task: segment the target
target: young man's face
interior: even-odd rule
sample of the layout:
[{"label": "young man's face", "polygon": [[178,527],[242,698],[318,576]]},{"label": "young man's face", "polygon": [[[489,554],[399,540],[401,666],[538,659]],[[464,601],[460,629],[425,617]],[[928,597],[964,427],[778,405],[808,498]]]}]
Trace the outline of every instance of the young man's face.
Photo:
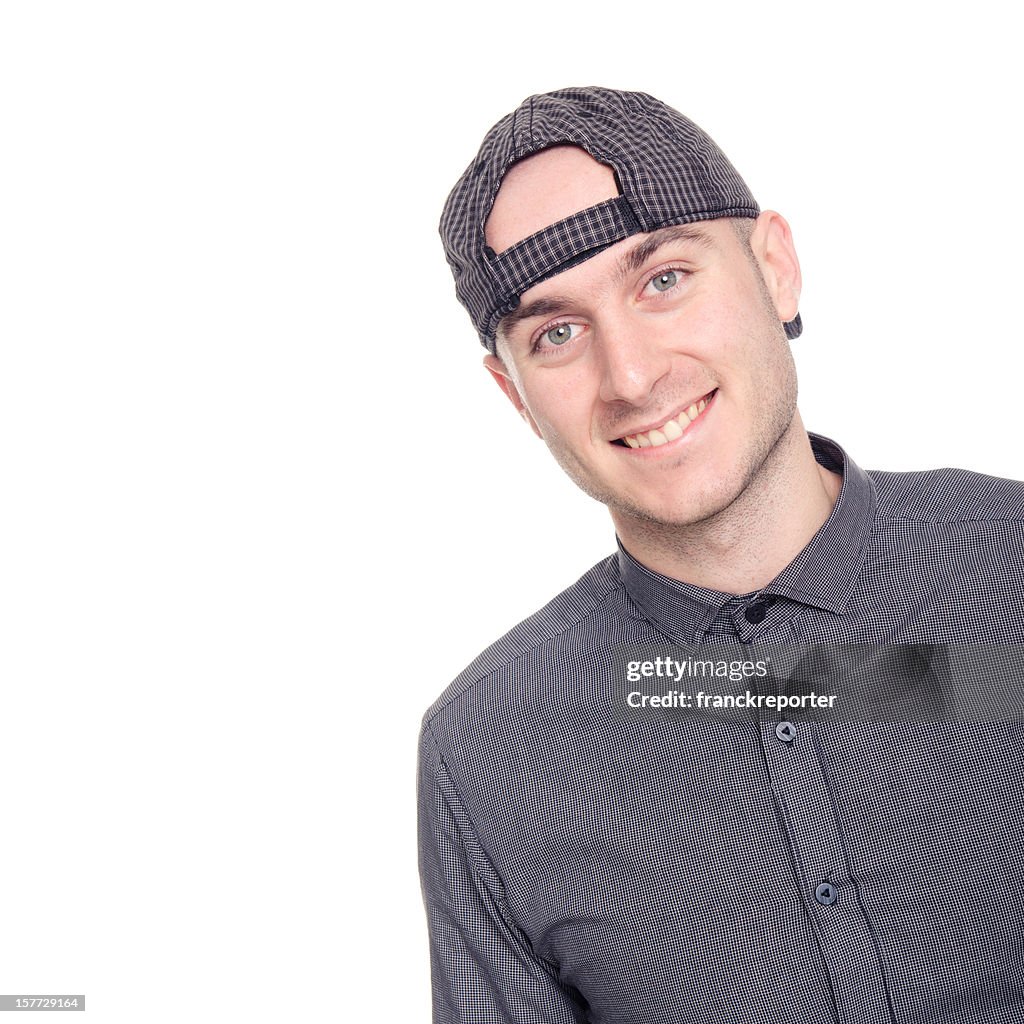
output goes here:
[{"label": "young man's face", "polygon": [[[679,526],[705,521],[729,506],[755,479],[778,442],[792,428],[796,409],[796,373],[781,321],[796,316],[800,272],[785,221],[769,212],[749,224],[756,263],[732,221],[720,219],[629,237],[579,265],[530,288],[499,330],[498,356],[485,359],[494,377],[575,482],[618,516]],[[578,149],[558,146],[517,165],[507,174],[487,224],[487,243],[499,252],[542,227],[617,194],[611,171]]]}]

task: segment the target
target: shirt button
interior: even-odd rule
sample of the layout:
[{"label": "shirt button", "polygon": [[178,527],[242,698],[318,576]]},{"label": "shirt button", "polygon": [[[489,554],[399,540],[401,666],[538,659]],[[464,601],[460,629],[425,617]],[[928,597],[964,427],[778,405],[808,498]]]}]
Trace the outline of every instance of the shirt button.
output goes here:
[{"label": "shirt button", "polygon": [[832,905],[836,900],[837,894],[836,888],[831,884],[826,882],[818,885],[815,891],[815,896],[818,902],[823,905]]},{"label": "shirt button", "polygon": [[788,721],[778,722],[775,728],[776,735],[779,740],[785,742],[790,742],[796,737],[796,729],[793,723]]},{"label": "shirt button", "polygon": [[744,610],[744,616],[747,621],[752,624],[759,624],[765,619],[767,612],[767,604],[763,601],[757,601],[747,606]]}]

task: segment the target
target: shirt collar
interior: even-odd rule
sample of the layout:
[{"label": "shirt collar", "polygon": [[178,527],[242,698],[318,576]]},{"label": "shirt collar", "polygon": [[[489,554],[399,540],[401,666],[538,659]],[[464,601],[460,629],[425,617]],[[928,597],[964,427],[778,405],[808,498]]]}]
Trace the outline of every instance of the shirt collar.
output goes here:
[{"label": "shirt collar", "polygon": [[[808,433],[815,461],[828,469],[842,474],[843,483],[832,513],[803,550],[759,594],[788,599],[796,605],[813,606],[838,614],[846,607],[862,567],[875,515],[876,503],[873,482],[834,441],[819,435]],[[637,562],[619,542],[618,568],[626,590],[644,614],[670,636],[688,643],[698,643],[725,604],[735,600],[736,595],[710,590],[662,575]]]}]

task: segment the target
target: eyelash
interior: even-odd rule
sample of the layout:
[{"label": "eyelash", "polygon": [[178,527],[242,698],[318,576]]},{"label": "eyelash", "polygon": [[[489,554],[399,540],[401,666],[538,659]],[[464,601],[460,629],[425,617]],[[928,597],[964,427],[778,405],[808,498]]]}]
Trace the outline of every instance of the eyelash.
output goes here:
[{"label": "eyelash", "polygon": [[672,291],[691,273],[687,269],[680,266],[670,264],[659,268],[649,275],[648,275],[642,290],[646,291],[647,287],[656,279],[669,273],[675,273],[681,280],[665,292],[660,292],[657,294],[667,294],[668,291]]},{"label": "eyelash", "polygon": [[541,348],[542,339],[553,330],[565,326],[569,327],[574,326],[583,327],[578,321],[568,320],[556,320],[544,326],[536,333],[531,346],[531,352],[536,355],[542,356],[546,353],[551,352],[557,352],[563,350],[564,346],[553,346],[550,348]]},{"label": "eyelash", "polygon": [[[532,354],[542,356],[547,352],[559,352],[560,347],[545,349],[541,347],[541,342],[545,335],[557,328],[563,326],[584,326],[575,321],[570,319],[554,320],[540,328],[535,335],[530,349]],[[645,292],[655,279],[669,273],[676,273],[681,280],[665,291],[656,294],[664,295],[674,291],[690,272],[685,268],[674,265],[667,265],[655,270],[646,277],[641,292]]]}]

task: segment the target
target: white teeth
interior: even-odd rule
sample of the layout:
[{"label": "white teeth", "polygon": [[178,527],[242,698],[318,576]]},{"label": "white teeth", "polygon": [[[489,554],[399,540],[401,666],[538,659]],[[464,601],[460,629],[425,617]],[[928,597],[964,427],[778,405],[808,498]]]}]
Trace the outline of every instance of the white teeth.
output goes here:
[{"label": "white teeth", "polygon": [[661,428],[642,433],[626,436],[623,439],[630,448],[638,448],[659,447],[682,436],[686,429],[704,410],[708,404],[708,400],[702,399],[682,412],[675,418],[666,422]]}]

